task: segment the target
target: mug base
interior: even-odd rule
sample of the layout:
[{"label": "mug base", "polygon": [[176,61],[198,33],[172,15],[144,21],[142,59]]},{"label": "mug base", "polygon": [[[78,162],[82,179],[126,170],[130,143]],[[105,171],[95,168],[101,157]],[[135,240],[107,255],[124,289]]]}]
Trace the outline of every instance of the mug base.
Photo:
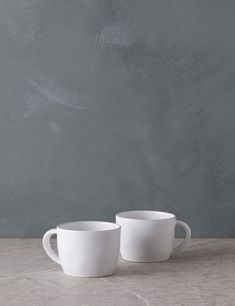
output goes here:
[{"label": "mug base", "polygon": [[96,274],[82,274],[72,273],[64,271],[63,271],[66,276],[80,278],[95,278],[104,277],[114,274],[116,270],[113,271],[104,273]]},{"label": "mug base", "polygon": [[169,260],[170,256],[166,257],[166,258],[150,259],[144,259],[130,258],[126,258],[122,256],[121,256],[123,260],[130,262],[143,263],[150,263],[163,262]]}]

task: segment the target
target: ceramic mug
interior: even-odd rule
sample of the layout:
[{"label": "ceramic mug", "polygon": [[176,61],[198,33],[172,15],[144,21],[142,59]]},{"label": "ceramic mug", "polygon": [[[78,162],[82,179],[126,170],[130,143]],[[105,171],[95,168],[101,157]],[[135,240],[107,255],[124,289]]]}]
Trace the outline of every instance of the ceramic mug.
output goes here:
[{"label": "ceramic mug", "polygon": [[[120,226],[114,223],[94,221],[80,221],[78,222],[65,223],[57,226],[57,227],[46,232],[43,237],[43,246],[48,256],[57,263],[61,265],[65,274],[78,277],[97,277],[109,275],[115,272],[120,249]],[[51,236],[55,234],[57,235],[58,256],[51,247],[50,240]]]},{"label": "ceramic mug", "polygon": [[[164,261],[168,259],[173,251],[181,249],[190,241],[191,235],[191,231],[188,225],[181,221],[177,221],[175,215],[165,212],[140,210],[138,211],[131,211],[121,212],[116,214],[116,223],[121,226],[121,245],[120,250],[122,258],[128,261],[143,262],[151,262]],[[176,247],[174,249],[173,245],[175,237],[175,227],[178,226],[183,227],[186,233],[184,240]]]}]

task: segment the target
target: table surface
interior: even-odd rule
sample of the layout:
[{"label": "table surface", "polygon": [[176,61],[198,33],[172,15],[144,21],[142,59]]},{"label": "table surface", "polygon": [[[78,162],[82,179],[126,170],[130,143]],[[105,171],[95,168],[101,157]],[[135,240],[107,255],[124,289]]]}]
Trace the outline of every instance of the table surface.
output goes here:
[{"label": "table surface", "polygon": [[125,306],[155,305],[174,306],[183,305],[187,306],[196,305],[223,306],[235,306],[235,239],[192,239],[190,245],[180,252],[174,254],[167,262],[143,264],[127,262],[120,260],[118,266],[117,271],[113,276],[98,278],[75,278],[64,275],[59,266],[50,260],[44,252],[40,239],[0,239],[0,305],[15,305],[19,306],[34,305],[65,305],[69,306],[78,305],[84,306],[91,305],[114,306],[112,305]]}]

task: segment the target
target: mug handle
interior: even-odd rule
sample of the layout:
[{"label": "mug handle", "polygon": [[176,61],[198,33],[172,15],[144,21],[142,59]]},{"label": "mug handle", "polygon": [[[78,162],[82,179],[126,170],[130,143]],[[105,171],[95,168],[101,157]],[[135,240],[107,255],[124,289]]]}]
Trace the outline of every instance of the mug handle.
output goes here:
[{"label": "mug handle", "polygon": [[44,234],[42,242],[43,242],[43,246],[45,251],[50,258],[58,264],[61,264],[59,257],[52,248],[50,243],[50,239],[53,234],[56,234],[57,236],[57,230],[56,228],[48,230],[45,234]]},{"label": "mug handle", "polygon": [[189,226],[184,222],[182,221],[178,221],[178,219],[176,222],[176,226],[180,226],[181,227],[185,230],[186,234],[186,235],[182,242],[177,246],[172,249],[175,251],[177,251],[181,249],[190,241],[191,237],[191,230]]}]

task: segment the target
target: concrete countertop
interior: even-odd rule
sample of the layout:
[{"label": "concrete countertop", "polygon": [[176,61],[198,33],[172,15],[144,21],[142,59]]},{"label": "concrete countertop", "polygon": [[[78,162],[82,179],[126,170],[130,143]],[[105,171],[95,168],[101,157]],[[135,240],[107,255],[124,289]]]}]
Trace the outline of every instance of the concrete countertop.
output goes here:
[{"label": "concrete countertop", "polygon": [[115,305],[122,306],[158,305],[169,306],[186,305],[231,306],[235,305],[235,239],[193,239],[189,246],[185,250],[173,255],[169,261],[160,263],[142,264],[127,262],[120,260],[116,274],[108,277],[87,279],[69,277],[63,274],[60,267],[49,259],[42,248],[41,239],[0,239],[0,305],[15,305],[19,306],[34,305],[64,305],[71,306],[76,305],[87,306],[106,305],[111,306]]}]

